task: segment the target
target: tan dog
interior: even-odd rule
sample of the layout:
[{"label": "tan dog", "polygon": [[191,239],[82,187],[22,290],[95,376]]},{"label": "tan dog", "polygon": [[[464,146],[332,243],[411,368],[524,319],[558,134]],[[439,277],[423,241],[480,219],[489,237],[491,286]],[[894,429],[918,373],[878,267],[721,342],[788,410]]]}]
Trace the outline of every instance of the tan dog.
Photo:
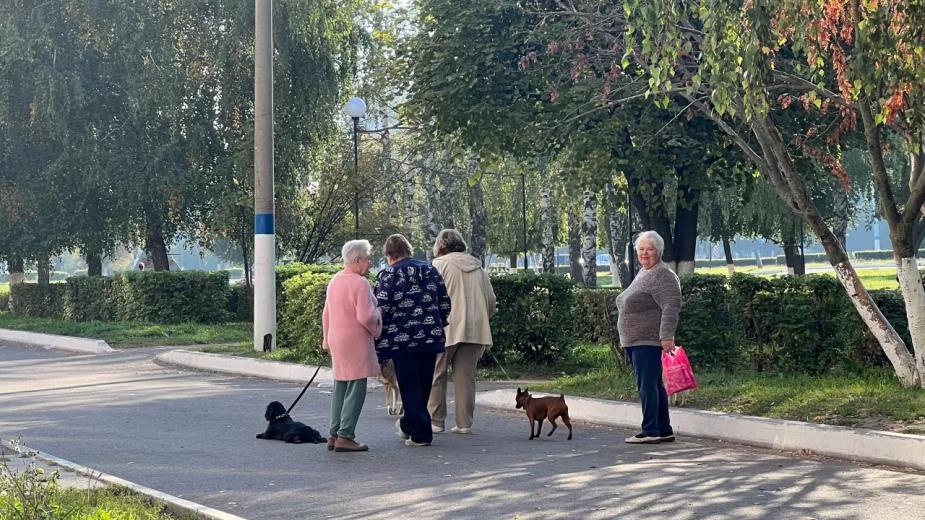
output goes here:
[{"label": "tan dog", "polygon": [[[552,426],[552,430],[546,435],[550,437],[557,428],[555,419],[561,417],[564,424],[568,427],[569,431],[568,440],[572,440],[572,428],[568,413],[568,408],[565,402],[563,394],[557,397],[547,397],[533,398],[526,388],[522,391],[518,387],[516,398],[516,408],[523,408],[525,411],[530,422],[531,429],[530,440],[540,436],[542,427],[543,420],[548,418]],[[534,433],[534,421],[539,423],[535,436]]]},{"label": "tan dog", "polygon": [[380,373],[377,377],[377,380],[384,385],[386,404],[389,415],[402,415],[404,412],[400,396],[398,384],[393,361],[390,358],[380,363]]}]

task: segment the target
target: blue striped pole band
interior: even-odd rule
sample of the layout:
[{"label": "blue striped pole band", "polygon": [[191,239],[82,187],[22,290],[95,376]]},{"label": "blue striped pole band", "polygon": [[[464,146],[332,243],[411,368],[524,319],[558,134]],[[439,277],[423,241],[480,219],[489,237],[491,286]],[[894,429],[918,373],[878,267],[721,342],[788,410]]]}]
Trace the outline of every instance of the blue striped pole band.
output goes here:
[{"label": "blue striped pole band", "polygon": [[269,234],[270,235],[274,234],[274,213],[257,213],[255,216],[255,234],[259,235],[264,234],[264,235]]}]

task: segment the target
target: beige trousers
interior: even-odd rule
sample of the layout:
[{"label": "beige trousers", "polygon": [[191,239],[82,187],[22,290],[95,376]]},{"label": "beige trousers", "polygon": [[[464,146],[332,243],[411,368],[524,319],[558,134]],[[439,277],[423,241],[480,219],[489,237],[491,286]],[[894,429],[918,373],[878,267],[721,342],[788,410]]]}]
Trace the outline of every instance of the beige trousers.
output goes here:
[{"label": "beige trousers", "polygon": [[462,428],[471,428],[474,414],[477,365],[486,347],[478,344],[461,343],[448,347],[445,352],[437,355],[434,377],[428,407],[433,425],[445,427],[447,412],[446,398],[447,394],[448,367],[452,366],[455,397],[455,416],[456,426]]}]

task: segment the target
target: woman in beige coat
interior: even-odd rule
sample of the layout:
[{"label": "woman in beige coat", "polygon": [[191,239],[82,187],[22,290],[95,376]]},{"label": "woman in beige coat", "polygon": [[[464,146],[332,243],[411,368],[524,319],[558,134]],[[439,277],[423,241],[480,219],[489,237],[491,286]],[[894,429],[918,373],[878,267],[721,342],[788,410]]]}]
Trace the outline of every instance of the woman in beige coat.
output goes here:
[{"label": "woman in beige coat", "polygon": [[452,229],[440,231],[435,242],[433,264],[443,277],[452,305],[448,325],[445,329],[446,341],[446,352],[438,354],[428,408],[431,415],[432,429],[436,434],[444,432],[447,413],[446,396],[448,369],[452,365],[455,394],[455,416],[456,426],[450,431],[463,434],[471,433],[475,400],[475,387],[477,364],[482,355],[492,342],[489,320],[494,313],[496,300],[488,275],[482,268],[480,260],[466,253],[467,245],[459,232]]}]

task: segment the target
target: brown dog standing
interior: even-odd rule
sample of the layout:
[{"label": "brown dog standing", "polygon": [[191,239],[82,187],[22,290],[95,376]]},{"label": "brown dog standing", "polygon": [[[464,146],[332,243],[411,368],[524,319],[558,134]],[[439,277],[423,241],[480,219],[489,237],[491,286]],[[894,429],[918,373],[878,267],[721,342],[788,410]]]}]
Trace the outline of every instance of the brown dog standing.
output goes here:
[{"label": "brown dog standing", "polygon": [[[568,408],[565,402],[564,395],[556,397],[547,397],[533,398],[526,388],[522,391],[518,387],[516,398],[516,408],[523,408],[525,411],[530,422],[531,430],[530,439],[540,436],[542,427],[543,420],[548,418],[552,425],[552,429],[547,436],[551,436],[557,428],[556,419],[561,418],[564,424],[568,427],[569,431],[568,440],[572,440],[572,428],[568,413]],[[534,422],[539,422],[539,427],[534,435]]]}]

